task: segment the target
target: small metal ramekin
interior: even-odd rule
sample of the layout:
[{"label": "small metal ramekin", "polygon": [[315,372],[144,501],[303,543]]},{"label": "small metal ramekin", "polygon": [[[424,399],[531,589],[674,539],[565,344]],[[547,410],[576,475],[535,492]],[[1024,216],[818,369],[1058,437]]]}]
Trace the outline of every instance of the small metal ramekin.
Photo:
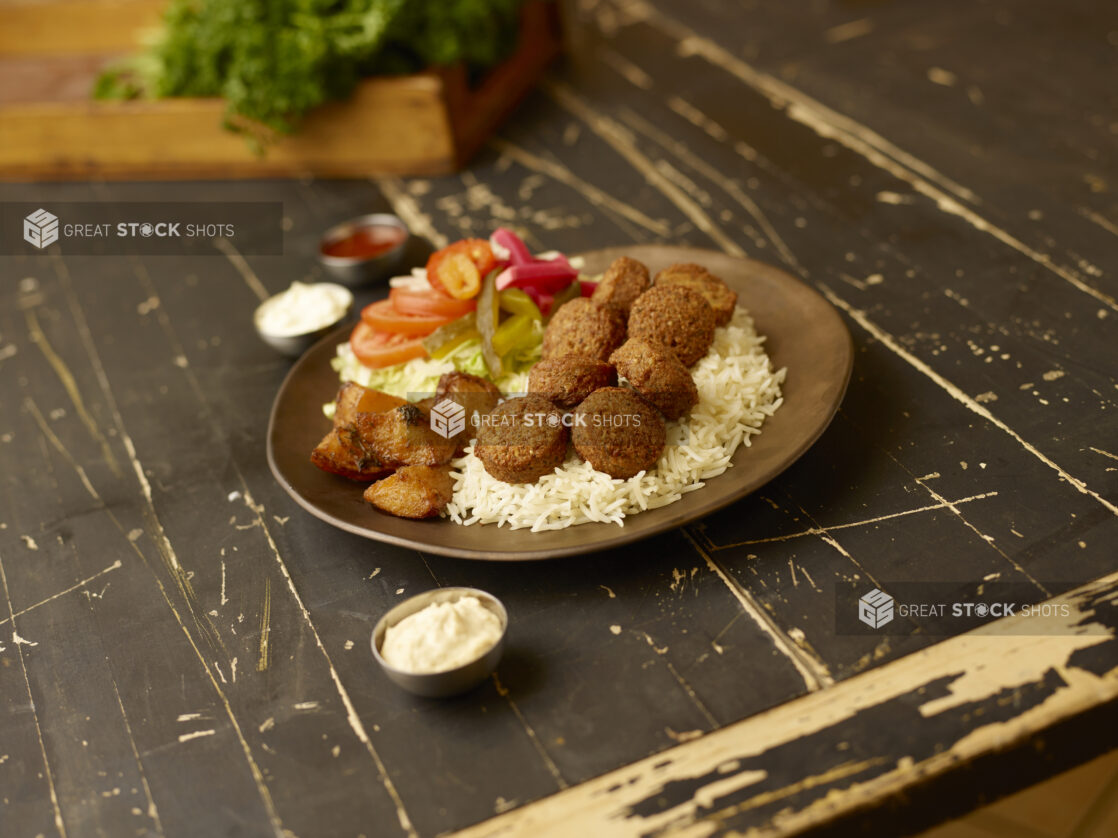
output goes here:
[{"label": "small metal ramekin", "polygon": [[[407,226],[394,214],[381,213],[361,216],[346,221],[327,230],[320,240],[318,250],[318,261],[340,283],[351,288],[359,288],[392,275],[401,262],[410,237]],[[329,256],[323,250],[331,244],[345,238],[361,228],[371,226],[389,226],[398,228],[403,234],[401,241],[387,252],[370,258]]]},{"label": "small metal ramekin", "polygon": [[[298,357],[348,318],[353,309],[353,295],[345,288],[340,288],[349,295],[345,310],[333,321],[308,332],[291,335],[278,335],[266,332],[261,326],[261,318],[264,307],[278,294],[261,303],[253,313],[253,322],[256,332],[262,340],[278,352],[289,357]],[[334,284],[335,288],[341,287]]]},{"label": "small metal ramekin", "polygon": [[[503,653],[508,625],[508,616],[505,607],[496,597],[479,589],[464,587],[435,589],[413,596],[388,611],[375,625],[371,639],[372,652],[377,662],[392,681],[404,689],[414,694],[427,697],[447,697],[467,691],[484,681],[496,668]],[[413,673],[394,668],[383,659],[380,651],[387,628],[433,603],[455,601],[466,596],[476,596],[483,606],[498,616],[501,624],[501,635],[494,645],[477,659],[454,669],[433,673]]]}]

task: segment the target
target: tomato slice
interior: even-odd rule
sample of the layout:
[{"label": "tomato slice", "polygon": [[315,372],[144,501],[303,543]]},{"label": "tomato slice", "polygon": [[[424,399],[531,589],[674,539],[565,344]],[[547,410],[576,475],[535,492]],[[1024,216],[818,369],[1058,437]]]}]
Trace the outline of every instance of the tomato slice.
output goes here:
[{"label": "tomato slice", "polygon": [[365,307],[361,314],[362,320],[376,330],[400,335],[423,337],[429,335],[440,326],[453,321],[457,317],[426,314],[405,314],[396,309],[391,299],[375,302]]},{"label": "tomato slice", "polygon": [[457,319],[476,309],[476,300],[459,300],[451,298],[440,292],[432,290],[416,291],[403,288],[394,288],[390,291],[389,298],[398,312],[407,315],[430,315]]},{"label": "tomato slice", "polygon": [[376,330],[363,320],[354,328],[350,338],[350,345],[355,355],[363,365],[373,368],[381,368],[391,366],[427,355],[420,338],[413,338],[400,334],[393,334]]},{"label": "tomato slice", "polygon": [[480,290],[482,278],[496,267],[498,263],[487,240],[483,239],[465,239],[448,246],[432,254],[427,263],[427,278],[433,288],[456,300],[464,300],[474,298]]}]

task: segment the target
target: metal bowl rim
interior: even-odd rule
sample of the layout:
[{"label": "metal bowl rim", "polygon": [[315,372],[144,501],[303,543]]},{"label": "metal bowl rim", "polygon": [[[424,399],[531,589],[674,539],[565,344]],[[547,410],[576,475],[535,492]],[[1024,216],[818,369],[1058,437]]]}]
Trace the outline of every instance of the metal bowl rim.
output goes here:
[{"label": "metal bowl rim", "polygon": [[314,282],[309,284],[319,286],[329,286],[343,291],[347,296],[345,307],[341,314],[331,322],[308,331],[287,335],[279,335],[265,331],[260,324],[260,317],[263,309],[270,301],[291,289],[286,289],[270,296],[258,304],[253,313],[253,325],[259,335],[266,340],[286,340],[303,338],[320,334],[324,335],[336,327],[348,317],[354,306],[355,298],[351,289],[339,283],[331,282]]},{"label": "metal bowl rim", "polygon": [[[385,671],[412,678],[436,678],[454,675],[476,664],[505,641],[508,630],[508,615],[507,610],[499,598],[489,592],[476,588],[465,586],[452,586],[431,589],[415,595],[395,605],[381,616],[375,624],[370,637],[371,648],[375,659]],[[471,595],[476,597],[499,617],[501,624],[501,634],[493,644],[475,658],[455,668],[436,672],[418,673],[400,669],[387,663],[381,654],[377,642],[378,633],[383,635],[390,626],[389,621],[395,611],[415,604],[419,600],[425,600],[421,606],[415,607],[390,622],[392,626],[435,601],[439,594],[458,594],[453,598],[444,601],[455,601],[465,596]]]},{"label": "metal bowl rim", "polygon": [[[324,264],[336,267],[348,267],[371,263],[397,255],[407,244],[411,235],[407,225],[397,216],[390,213],[373,213],[354,217],[331,227],[320,237],[318,247],[318,258]],[[381,254],[369,257],[342,257],[326,255],[323,251],[323,246],[337,240],[361,227],[390,226],[400,229],[404,235],[398,244]]]}]

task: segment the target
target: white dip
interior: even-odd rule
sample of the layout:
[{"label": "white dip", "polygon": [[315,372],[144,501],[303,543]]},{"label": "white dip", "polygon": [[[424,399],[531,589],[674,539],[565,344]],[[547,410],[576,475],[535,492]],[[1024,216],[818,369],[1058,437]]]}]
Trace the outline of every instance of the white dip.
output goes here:
[{"label": "white dip", "polygon": [[294,281],[289,289],[270,298],[262,304],[257,314],[259,327],[264,333],[279,337],[293,336],[311,332],[334,323],[343,316],[353,300],[352,294],[345,287],[329,283],[306,284]]},{"label": "white dip", "polygon": [[497,643],[502,633],[501,621],[495,613],[484,607],[476,596],[464,596],[453,602],[434,603],[387,628],[381,648],[381,657],[395,669],[418,674],[447,671],[467,664],[479,658]]}]

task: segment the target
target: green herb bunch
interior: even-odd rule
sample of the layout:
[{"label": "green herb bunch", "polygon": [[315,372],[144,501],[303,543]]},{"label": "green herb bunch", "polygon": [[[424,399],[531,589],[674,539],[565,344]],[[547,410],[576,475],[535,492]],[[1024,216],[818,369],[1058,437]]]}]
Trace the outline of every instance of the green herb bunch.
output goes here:
[{"label": "green herb bunch", "polygon": [[164,16],[162,32],[149,51],[109,70],[98,81],[93,92],[97,98],[223,97],[227,103],[227,126],[263,139],[270,133],[290,134],[308,111],[319,104],[347,97],[360,78],[372,75],[415,72],[426,67],[464,63],[473,70],[497,64],[514,46],[520,0],[172,0]]}]

